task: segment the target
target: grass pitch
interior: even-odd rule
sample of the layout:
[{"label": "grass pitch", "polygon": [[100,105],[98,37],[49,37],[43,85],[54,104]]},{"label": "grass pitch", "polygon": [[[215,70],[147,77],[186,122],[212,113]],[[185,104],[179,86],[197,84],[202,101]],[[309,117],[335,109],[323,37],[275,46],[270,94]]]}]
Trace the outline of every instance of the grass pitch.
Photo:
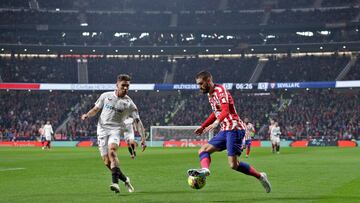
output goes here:
[{"label": "grass pitch", "polygon": [[226,153],[216,153],[212,156],[211,175],[207,180],[207,184],[202,190],[193,190],[187,184],[186,170],[199,166],[197,148],[149,148],[144,153],[138,152],[138,158],[133,160],[129,157],[127,149],[123,148],[118,151],[122,171],[129,176],[136,191],[130,194],[121,183],[121,194],[115,194],[108,189],[111,179],[110,173],[103,165],[97,148],[55,148],[49,151],[44,151],[39,148],[0,148],[0,202],[37,202],[88,202],[193,202],[360,202],[360,148],[347,148],[328,147],[324,148],[283,148],[280,155],[273,155],[268,148],[253,148],[249,159],[240,158],[249,163],[259,170],[267,173],[274,189],[268,195],[256,179],[233,171],[228,167]]}]

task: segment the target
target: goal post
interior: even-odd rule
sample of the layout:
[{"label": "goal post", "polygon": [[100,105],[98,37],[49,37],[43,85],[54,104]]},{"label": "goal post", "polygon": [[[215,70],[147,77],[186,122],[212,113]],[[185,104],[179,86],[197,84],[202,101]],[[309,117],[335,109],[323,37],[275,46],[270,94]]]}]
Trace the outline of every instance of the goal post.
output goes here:
[{"label": "goal post", "polygon": [[170,142],[182,142],[181,146],[190,146],[197,145],[194,143],[205,142],[206,142],[212,138],[214,133],[212,131],[200,136],[194,134],[194,130],[198,128],[200,126],[151,126],[150,131],[150,146],[155,146],[154,143],[165,142],[169,143]]}]

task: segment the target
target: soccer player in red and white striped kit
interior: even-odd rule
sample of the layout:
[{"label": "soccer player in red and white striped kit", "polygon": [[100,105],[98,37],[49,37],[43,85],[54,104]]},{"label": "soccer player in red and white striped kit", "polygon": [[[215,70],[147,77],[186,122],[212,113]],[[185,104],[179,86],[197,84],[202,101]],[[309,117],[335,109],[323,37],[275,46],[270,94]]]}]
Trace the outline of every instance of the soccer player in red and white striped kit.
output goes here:
[{"label": "soccer player in red and white striped kit", "polygon": [[255,129],[253,124],[250,122],[248,118],[245,118],[244,121],[246,125],[246,131],[244,139],[243,148],[244,149],[246,149],[246,157],[247,159],[250,153],[251,147],[252,137],[255,133]]},{"label": "soccer player in red and white striped kit", "polygon": [[236,111],[233,99],[229,92],[220,84],[214,84],[210,73],[206,71],[201,71],[196,76],[196,83],[199,85],[200,91],[207,95],[213,111],[203,124],[193,132],[198,135],[200,135],[208,132],[216,128],[220,124],[221,129],[218,134],[213,137],[209,142],[200,148],[199,153],[201,169],[188,169],[188,175],[196,176],[201,175],[209,176],[210,172],[209,167],[210,167],[211,159],[210,155],[214,152],[227,150],[228,162],[231,169],[257,178],[268,193],[271,191],[271,185],[265,173],[259,173],[255,168],[244,162],[238,160],[238,156],[241,156],[242,146],[242,142],[245,135],[245,125],[238,115]]}]

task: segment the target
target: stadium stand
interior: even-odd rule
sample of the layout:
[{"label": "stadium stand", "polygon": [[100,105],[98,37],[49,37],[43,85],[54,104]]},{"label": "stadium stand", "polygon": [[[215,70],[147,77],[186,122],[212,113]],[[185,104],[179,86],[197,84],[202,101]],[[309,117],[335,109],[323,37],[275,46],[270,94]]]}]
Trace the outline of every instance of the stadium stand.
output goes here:
[{"label": "stadium stand", "polygon": [[254,58],[231,59],[219,58],[221,59],[205,58],[185,58],[177,60],[177,67],[175,72],[174,81],[176,83],[194,83],[194,75],[202,70],[207,70],[218,76],[217,81],[222,83],[231,82],[249,82],[250,77],[253,72],[258,60],[255,56]]},{"label": "stadium stand", "polygon": [[360,74],[359,69],[360,71],[360,64],[358,60],[356,63],[350,70],[346,75],[344,79],[343,77],[343,80],[360,80]]},{"label": "stadium stand", "polygon": [[344,56],[338,56],[335,55],[331,56],[307,56],[295,58],[288,58],[288,57],[277,59],[271,58],[264,68],[264,69],[258,81],[265,81],[272,82],[276,81],[283,82],[289,82],[296,81],[294,82],[307,81],[334,81],[340,72],[345,66],[349,59],[348,57]]},{"label": "stadium stand", "polygon": [[[276,82],[334,81],[358,53],[359,33],[359,6],[356,0],[334,1],[297,0],[293,1],[283,0],[274,1],[260,0],[229,1],[187,0],[135,0],[131,1],[61,0],[57,1],[39,0],[32,1],[4,0],[0,2],[0,51],[0,82],[41,83],[79,83],[77,59],[86,59],[88,83],[114,83],[116,74],[127,73],[131,75],[134,83],[194,83],[194,75],[199,71],[205,69],[213,73],[216,81],[222,83],[232,83],[249,82],[262,60],[264,66],[255,82]],[[282,92],[276,91],[265,92],[254,91],[233,91],[239,115],[253,119],[260,139],[267,139],[266,126],[270,117],[276,117],[283,127],[287,139],[297,139],[323,137],[331,139],[359,138],[359,107],[358,90],[319,90]],[[9,140],[35,139],[38,127],[47,119],[51,120],[60,140],[84,140],[92,138],[96,131],[96,118],[82,123],[78,117],[92,106],[100,92],[71,92],[55,91],[49,92],[0,90],[0,132],[2,139]],[[158,92],[139,92],[129,93],[138,106],[146,128],[152,125],[198,125],[207,115],[210,110],[206,97],[199,93],[190,91]],[[340,80],[360,80],[359,63],[359,59]],[[180,49],[181,53],[165,53],[165,49]],[[275,52],[282,47],[288,47],[280,54]],[[294,53],[289,47],[300,46]],[[135,50],[136,54],[127,54],[127,50]],[[41,55],[32,55],[34,51],[39,51]],[[185,54],[193,49],[195,54]],[[95,52],[95,47],[104,50]],[[141,55],[146,48],[148,54]],[[304,46],[311,47],[303,52]],[[213,51],[215,47],[223,48]],[[73,53],[76,48],[79,53]]]},{"label": "stadium stand", "polygon": [[0,74],[3,82],[12,82],[53,83],[77,83],[77,68],[75,59],[57,58],[28,58],[0,58]]},{"label": "stadium stand", "polygon": [[[116,80],[116,76],[121,73],[127,73],[131,76],[134,83],[162,83],[164,80],[165,74],[167,70],[171,70],[171,64],[167,60],[167,58],[128,58],[124,59],[93,59],[89,60],[89,82],[94,83],[114,83]],[[98,75],[100,71],[106,73]],[[151,70],[151,74],[148,74],[148,70]]]},{"label": "stadium stand", "polygon": [[[258,132],[258,138],[267,139],[268,134],[264,128],[268,123],[270,117],[277,119],[283,128],[284,139],[292,139],[296,140],[317,138],[338,139],[350,139],[357,138],[360,132],[359,113],[359,100],[357,91],[312,90],[308,91],[276,92],[265,95],[241,92],[232,92],[240,116],[251,118]],[[60,139],[83,140],[96,135],[96,118],[83,122],[79,119],[81,114],[93,106],[100,93],[76,92],[31,92],[12,91],[1,93],[1,97],[6,99],[1,101],[1,110],[8,113],[2,115],[0,121],[1,131],[5,139],[33,139],[38,136],[37,128],[48,119],[54,123],[54,129],[58,128],[67,117],[71,118],[64,128],[60,128],[56,133],[62,135]],[[144,124],[148,128],[152,125],[199,125],[208,115],[210,111],[210,106],[206,105],[207,97],[198,92],[188,92],[131,92],[130,95],[138,106]],[[14,100],[24,100],[14,106]]]},{"label": "stadium stand", "polygon": [[51,121],[55,130],[66,117],[67,112],[69,112],[71,107],[75,105],[75,103],[79,101],[78,95],[70,92],[38,92],[16,91],[0,91],[1,98],[0,103],[1,116],[0,117],[0,128],[3,135],[3,140],[35,140],[35,138],[39,136],[38,131],[41,125],[45,123],[47,120]]}]

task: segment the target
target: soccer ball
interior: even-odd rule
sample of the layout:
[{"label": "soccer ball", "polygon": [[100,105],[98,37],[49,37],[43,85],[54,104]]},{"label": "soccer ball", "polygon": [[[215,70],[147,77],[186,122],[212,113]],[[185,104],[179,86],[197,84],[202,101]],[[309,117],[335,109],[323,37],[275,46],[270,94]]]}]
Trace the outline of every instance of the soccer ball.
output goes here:
[{"label": "soccer ball", "polygon": [[188,176],[188,183],[191,188],[196,189],[200,189],[204,187],[206,183],[206,176],[204,175],[200,175],[196,176]]}]

